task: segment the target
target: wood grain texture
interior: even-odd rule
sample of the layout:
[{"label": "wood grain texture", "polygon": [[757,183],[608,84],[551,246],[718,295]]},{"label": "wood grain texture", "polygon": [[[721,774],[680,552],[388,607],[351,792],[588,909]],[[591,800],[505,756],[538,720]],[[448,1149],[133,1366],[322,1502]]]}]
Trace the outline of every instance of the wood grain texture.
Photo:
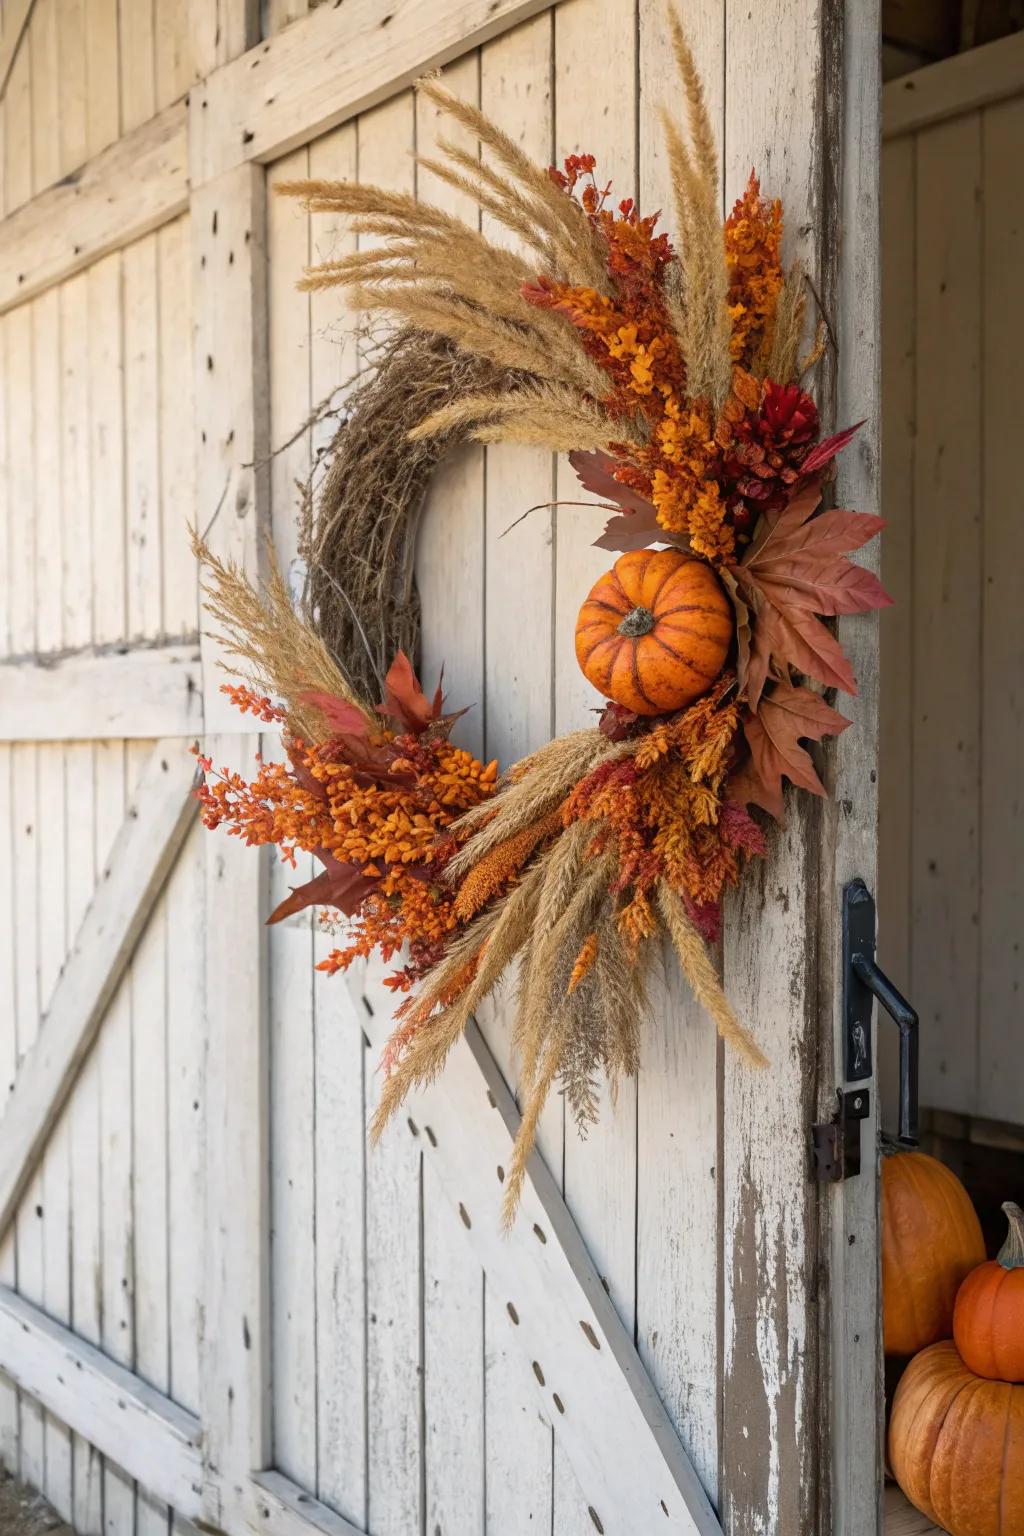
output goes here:
[{"label": "wood grain texture", "polygon": [[[982,496],[980,477],[981,433],[981,229],[977,215],[981,186],[981,125],[976,115],[940,123],[917,139],[916,415],[919,428],[914,465],[914,656],[921,661],[915,672],[913,729],[912,938],[911,987],[926,1044],[921,1061],[921,1101],[936,1107],[977,1111],[978,1065],[975,1052],[961,1052],[963,1036],[977,1041],[979,878],[979,839]],[[959,381],[955,399],[943,385],[938,371]]]},{"label": "wood grain texture", "polygon": [[436,0],[428,6],[406,4],[384,14],[376,0],[354,0],[340,16],[337,7],[321,7],[203,82],[192,95],[193,129],[190,148],[192,186],[198,186],[245,160],[271,160],[386,100],[418,77],[545,8],[551,0]]},{"label": "wood grain texture", "polygon": [[18,195],[16,175],[12,201],[11,178],[15,160],[20,170],[25,149],[13,143],[9,132],[8,209],[27,203],[5,226],[4,240],[0,246],[0,311],[17,304],[95,261],[98,257],[141,236],[182,212],[188,202],[186,108],[177,102],[101,152],[29,201]]}]

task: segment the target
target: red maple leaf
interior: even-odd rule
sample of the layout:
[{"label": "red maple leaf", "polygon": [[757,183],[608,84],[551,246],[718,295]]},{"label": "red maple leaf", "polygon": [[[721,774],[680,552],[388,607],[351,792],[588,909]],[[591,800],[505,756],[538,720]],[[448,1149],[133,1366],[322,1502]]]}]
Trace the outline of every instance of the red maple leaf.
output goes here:
[{"label": "red maple leaf", "polygon": [[743,728],[751,755],[727,784],[729,798],[742,804],[756,803],[780,821],[783,815],[782,781],[784,776],[794,784],[818,795],[825,793],[810,756],[800,744],[802,739],[821,740],[825,735],[839,735],[851,722],[827,705],[821,697],[806,688],[795,686],[787,680],[777,682],[761,699],[757,712],[745,714]]},{"label": "red maple leaf", "polygon": [[762,531],[740,564],[728,568],[752,617],[749,656],[740,658],[741,683],[755,712],[769,674],[787,678],[789,666],[826,684],[856,694],[857,686],[850,665],[836,638],[815,615],[852,614],[886,606],[892,601],[872,572],[848,559],[847,554],[869,541],[884,525],[880,517],[839,509],[814,515],[821,496],[820,479],[799,490],[775,520],[765,519]]}]

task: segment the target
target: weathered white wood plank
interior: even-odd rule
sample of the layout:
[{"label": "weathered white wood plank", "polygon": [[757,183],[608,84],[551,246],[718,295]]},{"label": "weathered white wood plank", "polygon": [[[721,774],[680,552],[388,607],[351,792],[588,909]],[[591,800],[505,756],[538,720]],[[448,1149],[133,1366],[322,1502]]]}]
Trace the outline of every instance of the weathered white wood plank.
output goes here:
[{"label": "weathered white wood plank", "polygon": [[[540,1153],[532,1157],[520,1212],[511,1234],[500,1228],[503,1175],[520,1115],[496,1065],[474,1024],[454,1049],[438,1082],[413,1097],[382,1146],[410,1143],[421,1148],[431,1176],[439,1176],[471,1239],[489,1279],[488,1295],[497,1305],[511,1303],[518,1343],[538,1368],[532,1372],[534,1406],[554,1421],[556,1436],[580,1483],[584,1501],[607,1533],[717,1532],[721,1529],[624,1326]],[[366,1011],[364,1028],[375,1052],[382,1048],[390,1023],[387,1013]]]},{"label": "weathered white wood plank", "polygon": [[78,653],[45,664],[26,662],[0,664],[0,741],[62,741],[100,739],[152,739],[156,736],[193,736],[202,729],[203,719],[200,654],[197,644]]},{"label": "weathered white wood plank", "polygon": [[87,39],[85,32],[86,7],[85,0],[54,0],[56,11],[58,66],[60,157],[59,171],[62,175],[82,164],[88,155],[87,123],[88,103],[88,88],[86,72]]},{"label": "weathered white wood plank", "polygon": [[[365,1240],[364,1213],[366,1153],[362,1031],[353,1021],[348,990],[334,978],[320,974],[313,977],[316,1117],[315,1134],[317,1497],[361,1528],[366,1524],[366,1301],[364,1289]],[[337,293],[310,294],[310,398],[315,405],[356,371],[356,348],[350,335],[351,317],[339,309]],[[310,175],[352,179],[356,172],[357,127],[351,122],[309,146]],[[311,249],[314,259],[333,257],[356,246],[352,232],[321,217],[311,223]],[[313,961],[323,960],[336,941],[332,935],[313,928]],[[314,460],[333,436],[334,424],[325,421],[311,433]]]},{"label": "weathered white wood plank", "polygon": [[[817,1194],[808,1177],[807,1129],[818,1109],[814,1080],[816,1000],[814,877],[817,863],[818,819],[806,796],[794,796],[787,810],[787,829],[771,834],[768,860],[751,862],[737,897],[726,904],[724,967],[725,988],[739,1016],[748,1021],[772,1063],[770,1077],[753,1072],[732,1054],[725,1053],[722,1125],[724,1340],[720,1494],[726,1529],[756,1536],[802,1530],[812,1525],[823,1467],[815,1442],[819,1411],[815,1331]],[[821,280],[824,68],[824,16],[820,4],[784,0],[770,7],[727,8],[725,59],[725,186],[727,206],[740,194],[755,163],[767,195],[782,197],[786,211],[789,259],[803,258],[813,280]]]},{"label": "weathered white wood plank", "polygon": [[[310,1492],[316,1492],[317,1436],[309,1432],[316,1412],[316,1273],[309,1257],[315,1253],[315,1136],[313,916],[307,909],[268,932],[272,1164],[271,1169],[274,1434],[274,1465]],[[270,432],[276,451],[270,465],[271,524],[277,564],[294,592],[300,592],[304,574],[297,555],[297,482],[306,478],[310,463],[310,431],[297,432],[310,415],[310,297],[297,289],[298,278],[309,261],[309,216],[295,201],[270,195],[267,204]],[[270,894],[271,908],[315,873],[311,855],[298,853],[295,870],[272,855]],[[268,183],[308,175],[308,151],[303,147],[268,169]],[[268,757],[280,753],[280,742],[272,735],[265,746]]]},{"label": "weathered white wood plank", "polygon": [[255,1473],[246,1496],[246,1503],[258,1528],[273,1536],[311,1536],[311,1532],[318,1532],[325,1536],[363,1536],[363,1526],[353,1524],[301,1489],[289,1479],[277,1471]]},{"label": "weathered white wood plank", "polygon": [[[367,1527],[377,1536],[399,1536],[422,1525],[421,1491],[425,1481],[422,1433],[424,1402],[421,1314],[423,1293],[421,1158],[419,1146],[408,1137],[383,1149],[384,1156],[367,1155],[366,1169],[367,1440]],[[414,111],[412,95],[408,91],[357,120],[359,177],[395,189],[414,191]],[[365,992],[378,1016],[390,1020],[395,998],[381,983],[387,969],[375,958],[366,969]],[[380,1089],[377,1049],[369,1045],[364,1068],[367,1117],[374,1113]]]},{"label": "weathered white wood plank", "polygon": [[[95,1049],[99,1074],[101,1217],[99,1250],[100,1340],[102,1351],[127,1369],[133,1367],[135,1354],[131,1119],[131,1013],[130,974],[125,973],[107,1007]],[[105,868],[120,835],[126,807],[135,788],[124,742],[96,744],[97,778],[96,820],[98,868]],[[133,1479],[119,1464],[104,1456],[101,1474],[101,1500],[104,1525],[134,1533],[136,1492]]]},{"label": "weathered white wood plank", "polygon": [[[219,934],[206,953],[206,1132],[207,1168],[219,1171],[207,1185],[203,1292],[205,1325],[201,1358],[200,1397],[211,1479],[204,1492],[203,1519],[222,1527],[232,1523],[252,1469],[267,1466],[270,1452],[270,1388],[268,1058],[264,929],[268,883],[266,858],[225,837],[206,844],[206,909]],[[251,575],[258,571],[260,537],[269,529],[266,470],[243,467],[264,462],[268,448],[265,176],[247,165],[194,193],[191,207],[194,387],[197,519],[219,555],[235,559]],[[212,698],[230,731],[238,718],[216,691],[214,647],[204,635],[207,730],[213,728]],[[252,750],[236,736],[213,739],[214,760],[248,769]]]},{"label": "weathered white wood plank", "polygon": [[[167,1153],[168,1229],[172,1236],[192,1229],[205,1198],[206,1140],[205,1134],[206,1060],[207,1044],[204,993],[206,931],[205,884],[206,830],[196,823],[189,832],[166,885],[163,900],[166,913],[167,952],[171,960],[166,975],[167,1055],[166,1059],[168,1136]],[[174,1240],[169,1245],[167,1278],[169,1305],[169,1396],[195,1413],[199,1407],[199,1354],[203,1328],[203,1259],[200,1244]]]},{"label": "weathered white wood plank", "polygon": [[[266,203],[265,175],[260,168],[244,166],[194,193],[191,205],[193,328],[193,401],[196,438],[195,521],[220,557],[237,560],[252,577],[259,566],[258,528],[267,515],[269,432],[267,345]],[[205,730],[237,732],[240,717],[219,691],[224,679],[218,666],[217,647],[203,613],[201,617]]]},{"label": "weathered white wood plank", "polygon": [[[186,108],[178,102],[91,158],[85,165],[35,197],[7,223],[0,253],[0,311],[6,310],[92,263],[99,257],[142,236],[183,211],[188,203]],[[21,151],[8,134],[8,177],[15,171],[15,207],[28,200],[18,195],[16,156]]]},{"label": "weathered white wood plank", "polygon": [[99,1350],[48,1317],[4,1285],[0,1289],[0,1362],[22,1390],[91,1441],[159,1496],[190,1517],[200,1512],[199,1490],[202,1475],[201,1428],[194,1416],[151,1388]]},{"label": "weathered white wood plank", "polygon": [[32,188],[34,195],[50,186],[59,175],[59,112],[56,13],[54,3],[36,5],[29,21],[26,43],[31,62],[32,82]]},{"label": "weathered white wood plank", "polygon": [[31,60],[29,46],[22,46],[17,50],[9,72],[4,98],[5,108],[5,201],[8,214],[24,205],[32,195],[32,119],[31,96]]},{"label": "weathered white wood plank", "polygon": [[912,133],[956,115],[978,109],[1019,93],[1024,72],[1024,38],[1018,34],[1005,37],[983,46],[970,49],[888,83],[883,90],[883,131],[886,139]]},{"label": "weathered white wood plank", "polygon": [[[101,1252],[100,1077],[98,1051],[95,1047],[86,1057],[68,1105],[71,1121],[71,1320],[74,1332],[95,1346],[100,1343],[102,1302],[101,1279]],[[70,743],[65,752],[68,818],[68,932],[77,933],[94,893],[97,858],[94,812],[97,778],[92,743]],[[99,1536],[102,1526],[102,1459],[90,1443],[76,1434],[73,1441],[73,1525],[84,1536]]]},{"label": "weathered white wood plank", "polygon": [[118,0],[85,0],[85,67],[88,84],[86,129],[88,156],[96,156],[118,139],[120,130],[119,45]]},{"label": "weathered white wood plank", "polygon": [[161,633],[160,566],[161,561],[158,349],[160,341],[156,234],[150,234],[130,244],[123,253],[123,307],[125,426],[126,462],[128,633],[132,640],[153,638]]},{"label": "weathered white wood plank", "polygon": [[[921,1101],[934,1107],[976,1112],[977,1095],[981,614],[981,321],[982,241],[977,211],[981,188],[981,133],[979,116],[970,115],[936,125],[917,136],[917,416],[928,432],[918,437],[914,468],[914,657],[919,659],[915,676],[913,731],[912,952],[911,991],[928,1044],[921,1056]],[[961,381],[955,400],[943,381],[951,376]]]},{"label": "weathered white wood plank", "polygon": [[337,7],[321,7],[202,82],[192,94],[193,128],[190,147],[192,185],[197,187],[247,160],[271,160],[379,104],[425,72],[443,64],[545,8],[551,0],[438,0],[429,6],[409,6],[384,14],[376,0],[354,0],[340,16]]},{"label": "weathered white wood plank", "polygon": [[7,1223],[100,1022],[193,813],[191,758],[178,742],[158,742],[137,795],[133,798],[122,830],[43,1019],[37,1043],[23,1064],[0,1131],[0,1230]]},{"label": "weathered white wood plank", "polygon": [[1012,1043],[1024,976],[1019,929],[1015,919],[1024,901],[1020,854],[1024,841],[1024,802],[1016,769],[1007,778],[1006,767],[1024,759],[1024,655],[1014,596],[1024,575],[1021,539],[1014,515],[1014,433],[1011,401],[1024,385],[1021,357],[1024,317],[1019,281],[1024,251],[1024,235],[1002,192],[1024,145],[1024,63],[1018,98],[987,109],[982,120],[984,215],[983,293],[984,297],[982,468],[984,499],[982,602],[981,870],[978,1112],[985,1116],[1020,1123],[1024,1098],[1024,1069]]},{"label": "weathered white wood plank", "polygon": [[6,86],[13,62],[19,51],[24,40],[25,30],[35,0],[7,0],[4,10],[2,39],[0,39],[0,94]]},{"label": "weathered white wood plank", "polygon": [[[208,1170],[203,1296],[206,1319],[200,1359],[202,1419],[208,1446],[203,1518],[223,1527],[235,1519],[239,1496],[252,1469],[268,1464],[270,1414],[268,1285],[269,1281],[267,1048],[265,1014],[266,979],[264,929],[267,884],[265,861],[232,838],[206,844],[206,910],[216,914],[218,943],[207,947],[206,982],[207,1055],[205,1132]],[[249,748],[237,738],[219,737],[209,743],[216,760],[240,771],[249,766]]]},{"label": "weathered white wood plank", "polygon": [[89,267],[86,280],[88,285],[89,347],[88,362],[90,405],[89,419],[92,549],[103,549],[104,559],[93,561],[93,638],[98,645],[122,642],[126,636],[126,554],[125,543],[123,358],[121,308],[121,254],[116,252]]},{"label": "weathered white wood plank", "polygon": [[170,638],[198,633],[198,573],[187,530],[195,511],[195,452],[187,424],[191,421],[193,385],[190,342],[192,319],[190,225],[187,216],[164,225],[157,233],[160,331],[158,359],[159,368],[160,564],[163,591],[161,632]]},{"label": "weathered white wood plank", "polygon": [[74,649],[90,645],[93,639],[92,534],[89,441],[90,385],[88,351],[88,279],[82,273],[59,287],[61,377],[59,417],[61,437],[60,465],[61,549],[61,645]]},{"label": "weathered white wood plank", "polygon": [[[460,1219],[435,1184],[423,1186],[423,1311],[425,1518],[427,1530],[485,1529],[484,1390],[484,1282],[478,1260],[465,1241]],[[445,687],[453,708],[473,706],[456,731],[459,743],[479,757],[483,752],[485,716],[485,550],[484,451],[481,445],[466,445],[442,462],[426,495],[415,571],[423,612],[422,677],[429,692],[444,667]],[[416,99],[415,141],[420,153],[432,154],[439,135],[456,142],[470,153],[477,153],[477,142],[423,98]],[[478,226],[478,208],[471,198],[449,187],[423,168],[417,168],[416,195]],[[442,82],[460,98],[479,103],[480,65],[477,53],[470,53],[442,71]]]},{"label": "weathered white wood plank", "polygon": [[190,8],[187,0],[154,0],[153,38],[155,78],[155,106],[158,111],[183,96],[196,79],[191,26]]}]

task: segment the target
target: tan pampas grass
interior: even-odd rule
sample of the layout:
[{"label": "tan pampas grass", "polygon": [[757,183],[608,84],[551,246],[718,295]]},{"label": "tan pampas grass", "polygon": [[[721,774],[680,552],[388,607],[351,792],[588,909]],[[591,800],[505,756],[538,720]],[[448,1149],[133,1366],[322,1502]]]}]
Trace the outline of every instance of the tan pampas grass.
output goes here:
[{"label": "tan pampas grass", "polygon": [[679,897],[663,880],[658,887],[658,904],[663,920],[674,945],[680,964],[697,1000],[709,1014],[723,1040],[741,1056],[748,1065],[761,1068],[768,1066],[767,1059],[746,1030],[738,1022],[726,998],[700,935],[691,922]]},{"label": "tan pampas grass", "polygon": [[[474,941],[478,943],[479,962],[475,975],[460,995],[438,1013],[428,1016],[411,1037],[406,1053],[387,1077],[371,1125],[371,1136],[375,1143],[412,1088],[432,1081],[442,1069],[452,1047],[464,1032],[472,1013],[489,994],[529,938],[537,897],[545,869],[540,861],[497,905],[497,910],[483,926],[486,935],[481,943],[476,937],[463,948],[466,959]],[[424,983],[427,994],[439,995],[439,983],[433,972]],[[474,924],[468,932],[473,935],[479,924]],[[447,968],[450,956],[441,964]]]},{"label": "tan pampas grass", "polygon": [[803,268],[795,263],[787,273],[777,299],[772,321],[770,344],[764,364],[765,375],[781,383],[787,384],[795,381],[800,375],[800,356],[806,309]]},{"label": "tan pampas grass", "polygon": [[529,443],[561,452],[607,449],[610,442],[641,440],[640,422],[623,418],[613,424],[603,409],[572,385],[527,382],[513,392],[472,396],[443,407],[425,419],[409,434],[414,441],[440,431],[467,430],[475,440]]},{"label": "tan pampas grass", "polygon": [[462,880],[486,853],[533,824],[560,805],[580,777],[617,749],[597,729],[573,733],[550,743],[528,760],[534,764],[528,773],[501,788],[497,795],[468,812],[452,825],[456,834],[473,834],[448,864],[445,877],[452,882]]},{"label": "tan pampas grass", "polygon": [[477,862],[463,881],[456,895],[455,912],[461,921],[469,921],[505,885],[518,874],[535,849],[542,841],[562,828],[561,808],[557,808],[492,849]]},{"label": "tan pampas grass", "polygon": [[717,412],[728,397],[732,383],[731,324],[728,308],[728,274],[719,193],[717,152],[700,75],[675,8],[670,5],[668,15],[672,47],[686,100],[691,148],[687,148],[679,129],[666,111],[661,112],[681,241],[682,295],[670,305],[686,364],[688,394],[708,398]]},{"label": "tan pampas grass", "polygon": [[309,743],[327,734],[321,711],[302,696],[311,691],[322,691],[347,700],[361,710],[368,723],[377,729],[376,717],[348,684],[320,635],[297,614],[272,549],[268,547],[269,570],[266,579],[257,586],[233,563],[220,560],[193,528],[192,548],[203,569],[204,608],[223,628],[215,637],[225,656],[236,658],[238,666],[221,663],[225,671],[242,677],[285,706],[289,731]]}]

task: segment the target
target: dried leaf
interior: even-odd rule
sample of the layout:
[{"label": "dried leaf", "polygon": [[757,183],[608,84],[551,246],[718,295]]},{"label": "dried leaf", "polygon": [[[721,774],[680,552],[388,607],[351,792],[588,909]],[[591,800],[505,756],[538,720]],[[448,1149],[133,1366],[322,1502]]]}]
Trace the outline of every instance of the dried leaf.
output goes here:
[{"label": "dried leaf", "polygon": [[385,678],[385,701],[377,707],[380,713],[398,721],[405,729],[415,734],[422,734],[438,717],[444,700],[439,687],[432,704],[426,697],[409,659],[401,649],[396,655]]},{"label": "dried leaf", "polygon": [[741,563],[722,575],[732,577],[752,617],[749,650],[741,637],[737,673],[752,710],[756,712],[768,676],[787,678],[790,666],[828,685],[856,694],[857,686],[849,663],[835,636],[815,615],[853,614],[882,607],[892,602],[874,573],[847,559],[848,553],[869,541],[884,525],[881,517],[838,509],[814,516],[821,494],[820,480],[814,480],[796,493],[775,521],[764,520],[759,534]]},{"label": "dried leaf", "polygon": [[825,467],[852,439],[867,418],[865,418],[851,426],[819,442],[811,451],[801,466],[801,474],[807,476]]},{"label": "dried leaf", "polygon": [[339,696],[322,691],[309,690],[298,695],[297,703],[310,705],[319,711],[330,730],[340,734],[366,737],[368,733],[368,722],[365,712],[352,702]]},{"label": "dried leaf", "polygon": [[619,462],[608,454],[597,450],[588,452],[577,451],[569,454],[569,460],[584,488],[605,502],[621,508],[624,513],[631,515],[654,514],[655,509],[649,500],[614,478],[611,468]]},{"label": "dried leaf", "polygon": [[354,915],[379,880],[363,874],[359,865],[342,863],[329,853],[323,852],[316,855],[326,867],[322,873],[300,886],[293,888],[291,894],[276,907],[267,920],[268,924],[275,924],[313,905],[331,906],[349,916]]},{"label": "dried leaf", "polygon": [[756,803],[780,821],[783,815],[782,781],[784,777],[796,785],[821,796],[825,792],[809,755],[800,744],[801,739],[821,740],[825,735],[839,735],[851,722],[827,705],[820,696],[803,687],[795,687],[787,681],[779,681],[762,698],[757,713],[745,716],[743,726],[751,757],[729,781],[728,792],[730,798],[743,804]]}]

